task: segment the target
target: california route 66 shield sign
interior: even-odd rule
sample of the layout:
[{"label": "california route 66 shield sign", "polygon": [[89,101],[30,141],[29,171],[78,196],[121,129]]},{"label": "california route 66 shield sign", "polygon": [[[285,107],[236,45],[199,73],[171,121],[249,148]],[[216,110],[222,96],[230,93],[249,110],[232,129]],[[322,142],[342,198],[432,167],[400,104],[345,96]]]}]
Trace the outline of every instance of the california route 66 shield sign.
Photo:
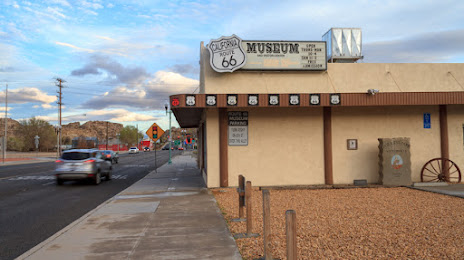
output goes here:
[{"label": "california route 66 shield sign", "polygon": [[210,64],[213,69],[218,72],[232,72],[242,67],[246,64],[246,56],[244,51],[242,47],[242,41],[236,34],[228,37],[224,36],[218,39],[211,40],[207,47],[210,53]]}]

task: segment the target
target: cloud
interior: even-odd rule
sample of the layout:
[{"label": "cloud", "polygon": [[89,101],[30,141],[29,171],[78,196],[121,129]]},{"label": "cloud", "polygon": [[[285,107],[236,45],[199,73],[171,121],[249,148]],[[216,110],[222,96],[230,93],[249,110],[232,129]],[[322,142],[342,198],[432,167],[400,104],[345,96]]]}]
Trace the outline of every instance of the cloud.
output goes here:
[{"label": "cloud", "polygon": [[57,8],[47,7],[47,11],[52,15],[54,16],[58,16],[64,19],[68,17],[62,13],[63,10],[59,8]]},{"label": "cloud", "polygon": [[83,0],[85,1],[81,1],[80,3],[82,7],[87,8],[93,9],[95,10],[102,9],[103,7],[102,5],[96,2],[90,2]]},{"label": "cloud", "polygon": [[0,72],[13,72],[17,70],[13,67],[9,66],[5,67],[0,67]]},{"label": "cloud", "polygon": [[198,75],[200,70],[199,71],[199,66],[195,66],[191,64],[178,64],[168,67],[168,70],[176,73],[183,74],[193,74]]},{"label": "cloud", "polygon": [[[51,104],[42,104],[40,105],[34,105],[33,108],[39,108],[41,107],[45,109],[49,109],[56,108],[56,106],[52,106]],[[65,106],[62,106],[63,109]]]},{"label": "cloud", "polygon": [[[3,106],[4,107],[0,107],[0,112],[5,112],[5,107]],[[10,111],[14,108],[9,107],[7,107],[7,111]]]},{"label": "cloud", "polygon": [[[153,116],[139,113],[133,112],[123,109],[115,109],[113,110],[97,110],[88,112],[84,114],[65,116],[67,115],[63,115],[62,120],[64,122],[89,121],[102,121],[125,122],[150,121],[155,120],[159,118]],[[56,114],[51,116],[38,116],[36,117],[47,121],[56,121],[57,119]]]},{"label": "cloud", "polygon": [[50,4],[57,4],[61,5],[65,7],[71,7],[71,6],[68,1],[64,0],[48,0],[47,2]]},{"label": "cloud", "polygon": [[[36,102],[45,104],[47,107],[47,104],[55,102],[57,98],[54,96],[47,95],[47,94],[36,88],[32,88],[24,87],[26,88],[14,89],[8,90],[8,103],[24,104],[25,103]],[[0,92],[0,99],[4,99],[5,98],[5,94],[4,92]]]},{"label": "cloud", "polygon": [[464,55],[464,29],[460,30],[442,31],[415,35],[397,40],[387,41],[368,43],[363,45],[364,62],[375,62],[379,63],[400,62],[408,63],[415,62],[452,62],[452,57],[455,56]]},{"label": "cloud", "polygon": [[72,76],[84,76],[90,74],[94,75],[99,74],[103,71],[107,73],[110,77],[109,79],[112,84],[117,83],[123,83],[132,84],[139,83],[146,79],[149,75],[144,68],[140,67],[125,67],[118,62],[109,57],[100,55],[94,55],[90,57],[90,61],[83,67],[79,69],[73,70],[71,73]]},{"label": "cloud", "polygon": [[165,71],[159,71],[154,74],[153,78],[147,82],[130,88],[123,86],[118,87],[108,92],[101,96],[95,97],[89,100],[82,105],[82,108],[91,109],[101,109],[109,107],[129,107],[135,109],[148,109],[157,110],[163,108],[165,103],[168,101],[169,96],[178,93],[192,93],[197,88],[199,84],[198,80],[185,77],[177,73]]}]

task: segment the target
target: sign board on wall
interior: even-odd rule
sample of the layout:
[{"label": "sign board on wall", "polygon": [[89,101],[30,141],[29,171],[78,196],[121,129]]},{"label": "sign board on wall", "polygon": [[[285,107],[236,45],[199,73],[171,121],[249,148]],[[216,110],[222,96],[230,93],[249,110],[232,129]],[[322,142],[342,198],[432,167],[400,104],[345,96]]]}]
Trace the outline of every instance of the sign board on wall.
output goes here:
[{"label": "sign board on wall", "polygon": [[242,48],[242,40],[235,35],[228,37],[222,37],[218,39],[211,40],[207,47],[210,53],[210,64],[213,69],[218,72],[232,72],[242,67],[246,62],[246,56]]},{"label": "sign board on wall", "polygon": [[430,129],[431,127],[431,117],[430,113],[424,113],[423,116],[423,125],[425,126],[422,126],[426,129]]},{"label": "sign board on wall", "polygon": [[248,146],[248,111],[236,111],[234,112],[228,112],[228,144],[231,146]]},{"label": "sign board on wall", "polygon": [[242,41],[242,47],[246,54],[246,64],[241,68],[244,70],[313,70],[318,71],[323,70],[327,70],[327,60],[326,41]]}]

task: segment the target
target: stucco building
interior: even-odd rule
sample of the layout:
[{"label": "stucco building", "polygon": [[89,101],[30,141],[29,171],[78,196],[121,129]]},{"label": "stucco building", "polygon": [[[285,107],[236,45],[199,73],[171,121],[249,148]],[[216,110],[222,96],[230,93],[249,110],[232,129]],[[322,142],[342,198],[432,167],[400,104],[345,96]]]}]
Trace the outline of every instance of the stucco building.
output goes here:
[{"label": "stucco building", "polygon": [[[364,179],[369,183],[379,183],[379,138],[410,137],[411,177],[413,182],[419,182],[421,169],[428,160],[438,157],[449,158],[464,169],[464,64],[422,64],[326,63],[326,70],[236,70],[232,72],[220,73],[212,69],[211,53],[201,42],[200,51],[200,94],[176,94],[170,97],[171,107],[181,127],[199,127],[199,164],[208,187],[238,186],[238,175],[242,174],[256,186],[316,185],[321,184],[352,184],[354,180]],[[230,126],[242,126],[234,130],[239,133],[236,145]]]}]

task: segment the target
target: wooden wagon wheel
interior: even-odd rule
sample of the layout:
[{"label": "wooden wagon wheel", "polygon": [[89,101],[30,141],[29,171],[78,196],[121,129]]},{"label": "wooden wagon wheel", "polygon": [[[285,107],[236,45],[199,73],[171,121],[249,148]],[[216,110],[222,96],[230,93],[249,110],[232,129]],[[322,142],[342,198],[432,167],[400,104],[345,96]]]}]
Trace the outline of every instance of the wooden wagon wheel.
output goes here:
[{"label": "wooden wagon wheel", "polygon": [[446,158],[435,158],[428,161],[423,167],[421,171],[421,182],[440,182],[461,183],[461,172],[458,166],[452,161]]}]

